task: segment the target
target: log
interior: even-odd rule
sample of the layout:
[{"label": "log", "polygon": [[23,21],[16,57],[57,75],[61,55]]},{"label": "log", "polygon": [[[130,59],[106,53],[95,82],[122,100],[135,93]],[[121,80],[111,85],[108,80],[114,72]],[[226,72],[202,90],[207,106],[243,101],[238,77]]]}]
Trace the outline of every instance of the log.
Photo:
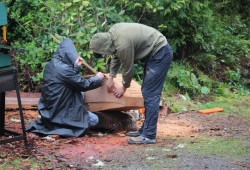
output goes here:
[{"label": "log", "polygon": [[[96,89],[88,91],[84,93],[85,97],[85,101],[87,104],[89,108],[89,110],[93,112],[100,111],[112,110],[121,111],[135,110],[139,109],[144,108],[144,102],[143,97],[141,91],[141,87],[138,83],[133,80],[132,80],[130,88],[129,87],[121,98],[116,98],[113,93],[108,93],[106,89],[107,89],[106,81],[102,86]],[[122,76],[119,74],[114,80],[116,87],[120,86],[122,81]]]},{"label": "log", "polygon": [[[124,111],[135,110],[144,108],[144,102],[143,97],[141,91],[141,86],[137,82],[133,81],[131,83],[131,87],[127,89],[124,95],[120,98],[116,98],[113,93],[108,93],[107,90],[106,79],[102,87],[96,89],[85,92],[84,95],[85,101],[89,107],[89,111],[93,112],[99,117],[99,122],[96,126],[91,128],[91,130],[95,130],[114,133],[120,131],[126,130],[127,131],[132,131],[137,130],[136,123],[131,115],[128,114]],[[115,79],[114,77],[114,82],[117,88],[122,83],[122,77],[119,73]],[[109,75],[104,75],[107,76]]]}]

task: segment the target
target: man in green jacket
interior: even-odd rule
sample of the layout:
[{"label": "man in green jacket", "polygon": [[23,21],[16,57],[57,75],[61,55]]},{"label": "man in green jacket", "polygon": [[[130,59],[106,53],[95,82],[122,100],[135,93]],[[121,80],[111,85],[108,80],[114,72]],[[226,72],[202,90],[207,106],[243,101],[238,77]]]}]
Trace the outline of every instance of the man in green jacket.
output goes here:
[{"label": "man in green jacket", "polygon": [[[145,115],[145,120],[142,126],[138,131],[133,131],[126,134],[131,137],[127,140],[129,144],[151,144],[156,143],[156,136],[159,106],[160,98],[164,82],[173,57],[173,52],[166,38],[160,32],[153,28],[139,23],[118,23],[111,27],[108,32],[102,33],[98,33],[93,36],[89,47],[97,58],[103,55],[112,55],[110,72],[107,83],[108,91],[113,93],[118,98],[122,96],[130,86],[131,81],[134,75],[134,64],[135,60],[141,60],[144,65],[144,76],[141,90],[144,99]],[[117,74],[120,68],[121,68],[123,80],[119,87],[115,87],[113,79]]]}]

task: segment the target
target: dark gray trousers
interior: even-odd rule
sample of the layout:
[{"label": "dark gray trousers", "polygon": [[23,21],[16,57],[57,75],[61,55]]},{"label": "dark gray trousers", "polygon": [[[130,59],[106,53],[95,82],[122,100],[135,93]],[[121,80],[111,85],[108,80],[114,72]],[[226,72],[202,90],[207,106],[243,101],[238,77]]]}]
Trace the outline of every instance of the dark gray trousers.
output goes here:
[{"label": "dark gray trousers", "polygon": [[149,58],[145,64],[144,69],[144,76],[142,86],[142,94],[144,99],[145,115],[145,119],[143,124],[139,131],[142,135],[143,136],[152,139],[156,138],[157,125],[159,109],[159,106],[161,94],[165,79],[172,60],[173,58],[173,53],[170,45],[168,44],[159,50],[153,57]]}]

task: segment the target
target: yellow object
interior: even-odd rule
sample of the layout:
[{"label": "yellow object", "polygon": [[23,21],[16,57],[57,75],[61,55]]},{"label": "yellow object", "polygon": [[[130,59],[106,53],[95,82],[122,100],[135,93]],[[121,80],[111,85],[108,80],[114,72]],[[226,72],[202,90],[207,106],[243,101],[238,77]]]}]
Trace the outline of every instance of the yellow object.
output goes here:
[{"label": "yellow object", "polygon": [[7,41],[7,27],[5,26],[2,27],[3,31],[3,41]]}]

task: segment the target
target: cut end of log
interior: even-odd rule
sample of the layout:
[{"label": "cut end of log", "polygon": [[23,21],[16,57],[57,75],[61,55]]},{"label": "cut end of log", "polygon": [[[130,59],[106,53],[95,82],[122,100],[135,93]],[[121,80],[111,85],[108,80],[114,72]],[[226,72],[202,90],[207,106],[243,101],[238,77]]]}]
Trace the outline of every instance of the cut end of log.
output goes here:
[{"label": "cut end of log", "polygon": [[125,130],[128,131],[133,131],[137,130],[136,122],[134,120],[133,122],[132,116],[124,112],[118,111],[104,111],[102,112],[95,112],[99,119],[99,123],[94,127],[91,128],[91,130],[95,130],[107,133],[108,132],[113,133]]}]

